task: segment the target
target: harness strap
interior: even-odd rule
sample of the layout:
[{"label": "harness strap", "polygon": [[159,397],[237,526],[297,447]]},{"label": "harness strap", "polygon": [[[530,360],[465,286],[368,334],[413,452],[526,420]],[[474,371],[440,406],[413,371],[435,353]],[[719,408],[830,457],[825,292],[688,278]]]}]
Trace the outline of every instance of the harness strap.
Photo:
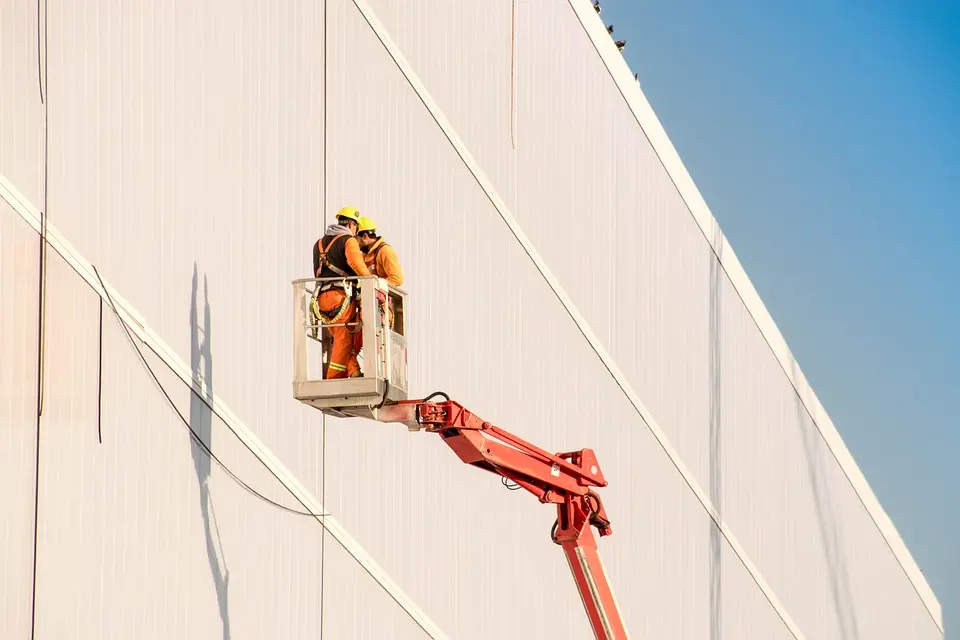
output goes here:
[{"label": "harness strap", "polygon": [[345,297],[343,302],[339,308],[331,314],[320,310],[318,305],[317,309],[320,321],[324,324],[329,325],[339,324],[343,317],[352,300],[352,297]]},{"label": "harness strap", "polygon": [[369,263],[373,267],[372,271],[376,272],[377,266],[377,260],[379,253],[385,246],[391,246],[386,243],[381,241],[374,252],[372,258]]},{"label": "harness strap", "polygon": [[325,266],[338,275],[344,277],[348,276],[347,272],[334,265],[328,261],[327,256],[329,249],[336,241],[342,237],[348,236],[351,234],[340,234],[331,239],[330,243],[325,248],[322,244],[322,238],[319,239],[317,245],[320,256],[318,268],[315,274],[315,277],[319,278],[322,271]]}]

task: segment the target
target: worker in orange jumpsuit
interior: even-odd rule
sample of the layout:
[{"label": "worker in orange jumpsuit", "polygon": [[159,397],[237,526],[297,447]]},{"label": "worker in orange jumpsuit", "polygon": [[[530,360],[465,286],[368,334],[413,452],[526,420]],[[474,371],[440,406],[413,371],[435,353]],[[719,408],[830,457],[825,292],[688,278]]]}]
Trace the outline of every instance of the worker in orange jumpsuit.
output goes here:
[{"label": "worker in orange jumpsuit", "polygon": [[369,218],[364,216],[359,219],[357,238],[361,249],[364,255],[364,262],[371,273],[387,280],[391,286],[399,287],[403,284],[404,278],[403,272],[396,252],[391,245],[385,243],[382,237],[378,236],[375,222]]},{"label": "worker in orange jumpsuit", "polygon": [[[339,281],[320,282],[318,297],[310,304],[314,314],[322,324],[347,326],[328,326],[333,342],[329,358],[325,379],[349,377],[359,377],[361,373],[353,345],[353,334],[355,330],[358,307],[352,292],[357,290],[359,282],[346,280]],[[367,276],[372,275],[365,263],[356,235],[361,215],[356,207],[345,207],[337,213],[337,223],[329,225],[313,249],[313,262],[315,277],[324,278]]]},{"label": "worker in orange jumpsuit", "polygon": [[[389,284],[398,288],[404,283],[404,275],[396,251],[378,235],[376,223],[368,217],[362,216],[359,221],[357,237],[360,247],[364,254],[364,262],[369,271],[378,277],[386,279]],[[362,348],[363,341],[362,332],[358,332],[354,337],[354,343],[355,351],[359,353]],[[388,298],[388,321],[391,328],[393,327],[394,314]]]}]

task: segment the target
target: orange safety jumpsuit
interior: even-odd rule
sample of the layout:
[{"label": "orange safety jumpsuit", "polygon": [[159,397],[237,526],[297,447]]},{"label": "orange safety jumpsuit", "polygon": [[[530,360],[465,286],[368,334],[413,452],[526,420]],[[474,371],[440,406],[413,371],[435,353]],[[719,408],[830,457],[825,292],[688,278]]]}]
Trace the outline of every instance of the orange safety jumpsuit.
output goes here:
[{"label": "orange safety jumpsuit", "polygon": [[[403,285],[404,275],[398,257],[392,246],[384,242],[383,238],[379,238],[375,243],[368,248],[364,254],[365,265],[371,273],[387,280],[390,285],[397,287]],[[361,352],[363,341],[362,331],[354,335],[354,348],[356,352]],[[391,327],[393,326],[393,313],[388,297],[388,321]]]},{"label": "orange safety jumpsuit", "polygon": [[[372,275],[364,262],[358,241],[344,228],[332,225],[314,247],[314,271],[317,278],[332,278]],[[352,326],[329,326],[328,330],[332,336],[333,342],[325,378],[330,379],[360,376],[360,370],[353,344]],[[355,325],[357,313],[357,304],[353,297],[348,299],[341,283],[334,282],[320,283],[320,293],[317,300],[319,308],[328,324]],[[359,283],[353,282],[355,288]]]}]

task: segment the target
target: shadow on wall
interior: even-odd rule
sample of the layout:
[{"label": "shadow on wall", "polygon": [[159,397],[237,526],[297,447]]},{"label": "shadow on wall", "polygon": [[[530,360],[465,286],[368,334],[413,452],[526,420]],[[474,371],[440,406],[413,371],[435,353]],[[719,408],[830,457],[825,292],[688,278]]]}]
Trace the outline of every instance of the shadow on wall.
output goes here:
[{"label": "shadow on wall", "polygon": [[[710,500],[716,510],[718,520],[722,520],[722,482],[721,417],[721,365],[721,302],[720,297],[723,280],[723,272],[718,257],[711,257],[710,272],[709,317],[710,416],[709,451],[710,459]],[[722,551],[723,538],[720,529],[716,522],[711,522],[710,539],[710,640],[717,640],[721,639]],[[714,246],[723,246],[716,242]]]},{"label": "shadow on wall", "polygon": [[[208,394],[213,394],[210,321],[210,309],[208,300],[206,276],[204,280],[204,309],[202,330],[198,320],[198,277],[196,263],[194,263],[190,315],[191,339],[191,368],[194,380],[190,401],[190,425],[201,441],[212,451],[212,410],[202,399],[205,389]],[[190,444],[200,491],[200,508],[204,523],[205,539],[210,568],[215,585],[223,631],[222,638],[227,640],[231,637],[229,620],[228,599],[229,571],[227,570],[209,486],[211,458],[192,438]]]},{"label": "shadow on wall", "polygon": [[[829,576],[831,595],[841,640],[859,640],[860,636],[857,624],[857,616],[849,582],[849,575],[844,556],[840,548],[839,524],[834,513],[830,493],[825,481],[821,457],[818,453],[818,446],[822,441],[821,435],[810,416],[799,395],[794,393],[798,422],[798,427],[801,431],[809,483],[812,491],[820,534]],[[796,364],[794,364],[794,379],[800,379]],[[827,451],[824,447],[819,451]]]}]

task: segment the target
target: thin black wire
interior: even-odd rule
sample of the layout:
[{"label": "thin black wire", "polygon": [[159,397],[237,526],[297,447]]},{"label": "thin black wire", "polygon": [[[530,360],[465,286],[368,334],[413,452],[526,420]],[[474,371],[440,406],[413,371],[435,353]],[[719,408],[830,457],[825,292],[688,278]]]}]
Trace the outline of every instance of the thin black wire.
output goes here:
[{"label": "thin black wire", "polygon": [[101,411],[102,407],[102,393],[103,349],[103,299],[99,297],[99,318],[98,341],[99,346],[98,367],[98,385],[97,410],[98,442],[102,445],[102,415]]},{"label": "thin black wire", "polygon": [[386,379],[384,387],[384,391],[380,403],[374,408],[378,409],[383,407],[388,398],[390,389],[390,381]]},{"label": "thin black wire", "polygon": [[[210,458],[217,462],[224,471],[241,486],[254,496],[275,507],[293,514],[321,518],[327,515],[296,510],[276,502],[258,492],[240,478],[225,465],[194,430],[188,419],[181,412],[152,368],[133,338],[126,323],[120,315],[95,265],[94,271],[117,319],[146,369],[160,389],[167,401],[190,432],[192,438]],[[207,405],[206,400],[191,387],[191,392]]]},{"label": "thin black wire", "polygon": [[[31,606],[31,639],[35,638],[36,630],[37,583],[38,573],[39,511],[40,480],[41,432],[43,401],[43,371],[44,349],[45,301],[45,265],[47,237],[47,171],[48,147],[47,134],[48,110],[44,93],[44,64],[46,56],[41,56],[41,51],[46,54],[46,10],[43,16],[43,23],[41,28],[41,0],[37,0],[37,45],[38,79],[41,101],[44,106],[43,195],[41,215],[40,243],[38,277],[38,332],[37,355],[37,403],[35,451],[35,478],[32,585]],[[43,42],[41,46],[41,32]]]},{"label": "thin black wire", "polygon": [[45,102],[42,69],[41,38],[41,0],[37,0],[37,51],[38,73],[38,80],[41,103],[45,105]]},{"label": "thin black wire", "polygon": [[501,477],[501,482],[508,490],[515,491],[523,488],[518,484],[512,481],[508,480],[508,478],[504,476]]},{"label": "thin black wire", "polygon": [[[38,413],[42,415],[44,397],[42,384],[45,361],[45,312],[46,286],[46,265],[48,226],[48,175],[49,139],[48,135],[49,107],[46,101],[47,96],[42,96],[42,102],[44,106],[43,143],[43,173],[40,242],[40,283],[39,356],[38,370],[41,382],[39,389]],[[38,0],[38,72],[42,86],[46,86],[47,74],[47,1],[43,0],[43,28],[42,63],[39,55],[40,47],[39,35],[40,31],[39,21],[40,16]]]},{"label": "thin black wire", "polygon": [[[31,614],[31,639],[35,638],[36,622],[37,587],[39,515],[40,473],[41,427],[41,397],[42,379],[40,363],[42,356],[42,337],[38,331],[37,356],[38,363],[36,383],[37,387],[37,410],[35,428],[35,479],[33,545],[33,568]],[[42,302],[38,301],[38,323],[42,325]],[[42,257],[39,278],[42,292]]]}]

